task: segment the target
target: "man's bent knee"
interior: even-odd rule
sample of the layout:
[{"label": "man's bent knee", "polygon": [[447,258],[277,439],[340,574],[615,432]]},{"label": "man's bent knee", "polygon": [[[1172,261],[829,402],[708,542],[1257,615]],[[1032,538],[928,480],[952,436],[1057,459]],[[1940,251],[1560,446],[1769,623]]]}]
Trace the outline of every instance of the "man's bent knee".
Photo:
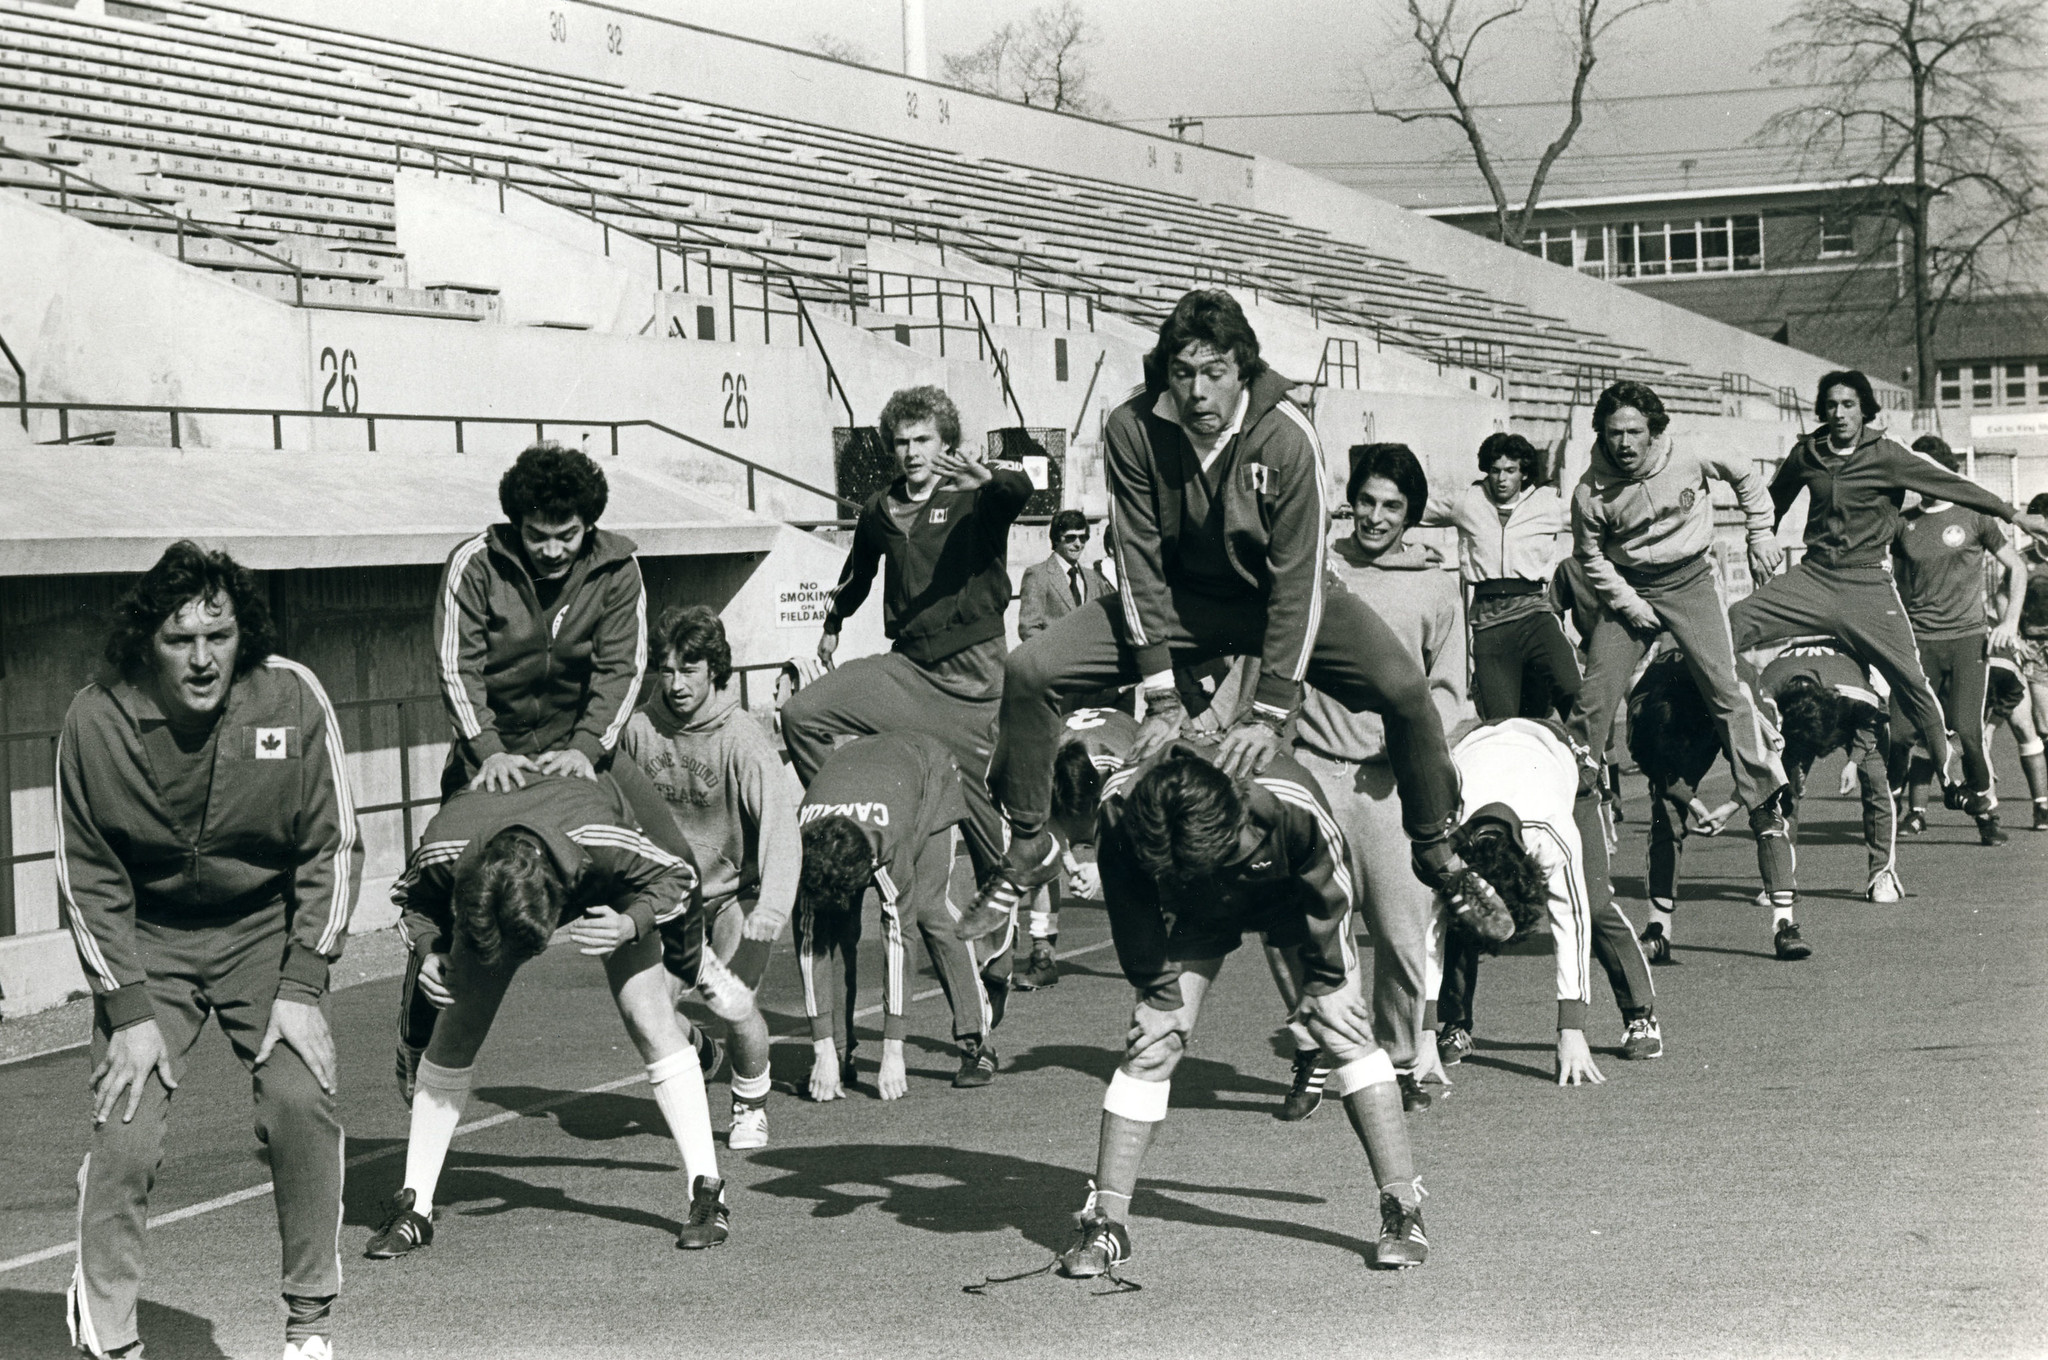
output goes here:
[{"label": "man's bent knee", "polygon": [[1128,1054],[1119,1070],[1141,1081],[1164,1081],[1176,1069],[1184,1050],[1182,1038],[1177,1034],[1171,1034],[1143,1050]]}]

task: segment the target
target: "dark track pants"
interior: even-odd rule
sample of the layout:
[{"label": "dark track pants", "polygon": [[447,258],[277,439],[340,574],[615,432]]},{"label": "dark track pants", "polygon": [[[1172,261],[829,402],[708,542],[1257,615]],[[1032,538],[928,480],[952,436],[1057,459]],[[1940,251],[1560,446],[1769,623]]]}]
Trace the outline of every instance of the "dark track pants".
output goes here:
[{"label": "dark track pants", "polygon": [[1653,901],[1676,902],[1684,844],[1690,833],[1691,825],[1690,803],[1694,795],[1690,785],[1666,785],[1652,780],[1650,787],[1651,805],[1647,873],[1647,897]]},{"label": "dark track pants", "polygon": [[[953,931],[960,914],[950,901],[949,885],[955,844],[954,828],[948,827],[927,839],[893,909],[885,905],[880,915],[885,954],[884,1039],[905,1038],[911,974],[904,928],[915,925],[951,1010],[955,1040],[972,1041],[985,1038],[994,1025],[985,976],[1005,986],[1009,972],[1009,932],[976,942],[961,941]],[[842,1061],[853,1052],[857,948],[862,932],[864,904],[852,910],[816,913],[800,905],[794,919],[798,963],[813,1040],[832,1038]]]},{"label": "dark track pants", "polygon": [[1541,609],[1472,631],[1471,646],[1473,699],[1480,718],[1490,721],[1518,716],[1539,719],[1567,716],[1582,685],[1575,650],[1564,635],[1559,615]]},{"label": "dark track pants", "polygon": [[895,651],[839,665],[789,698],[781,710],[782,729],[794,771],[807,788],[840,738],[909,730],[932,736],[945,744],[959,768],[970,819],[962,828],[978,882],[985,882],[1004,854],[1003,826],[989,791],[989,774],[995,741],[994,729],[1001,699],[967,700],[940,687],[909,657]]},{"label": "dark track pants", "polygon": [[[1923,670],[1907,614],[1889,572],[1882,566],[1832,568],[1808,561],[1771,580],[1728,610],[1737,656],[1791,639],[1811,636],[1839,638],[1857,658],[1882,672],[1906,721],[1919,730],[1937,768],[1947,768],[1947,720]],[[1756,679],[1750,663],[1740,662],[1744,678],[1754,690]]]},{"label": "dark track pants", "polygon": [[[337,1295],[342,1285],[337,1241],[342,1211],[344,1142],[333,1104],[295,1050],[280,1041],[260,1069],[252,1067],[278,987],[287,938],[286,905],[281,900],[234,920],[172,926],[139,915],[134,924],[152,1006],[176,1075],[182,1078],[190,1052],[211,1013],[252,1078],[256,1138],[267,1147],[283,1254],[283,1294],[316,1298]],[[136,1341],[136,1304],[144,1266],[148,1201],[163,1154],[171,1095],[152,1071],[132,1122],[121,1122],[125,1094],[112,1117],[94,1129],[80,1177],[80,1241],[68,1299],[78,1342],[99,1353]],[[111,1037],[103,1014],[96,1014],[91,1051],[94,1067],[105,1057]]]},{"label": "dark track pants", "polygon": [[[1704,555],[1657,578],[1631,577],[1632,588],[1648,603],[1683,651],[1689,671],[1707,706],[1734,776],[1736,797],[1748,808],[1757,807],[1786,781],[1780,760],[1759,719],[1752,684],[1739,683],[1737,653],[1743,644],[1731,633],[1730,617],[1709,559]],[[1593,608],[1584,679],[1568,725],[1592,752],[1607,751],[1618,705],[1624,700],[1636,670],[1655,638],[1636,634],[1618,614],[1600,604]]]},{"label": "dark track pants", "polygon": [[[1614,902],[1604,832],[1599,820],[1600,801],[1596,793],[1578,797],[1573,813],[1583,846],[1585,878],[1591,902],[1592,953],[1607,975],[1624,1022],[1654,1015],[1654,987],[1647,959],[1643,954],[1633,925]],[[1455,1026],[1471,1031],[1480,950],[1453,934],[1446,939],[1443,977],[1434,1011],[1435,1028],[1441,1031]]]},{"label": "dark track pants", "polygon": [[[1456,822],[1459,784],[1426,678],[1406,646],[1365,603],[1327,581],[1324,608],[1305,680],[1352,710],[1381,714],[1408,835],[1415,838],[1439,836]],[[1134,646],[1129,642],[1120,595],[1110,594],[1068,613],[1008,656],[994,780],[997,800],[1016,826],[1042,827],[1049,813],[1053,760],[1062,728],[1061,700],[1075,692],[1140,682]],[[1261,655],[1266,619],[1264,605],[1255,601],[1221,600],[1178,591],[1178,630],[1167,639],[1176,665],[1195,664],[1225,655]]]},{"label": "dark track pants", "polygon": [[[1918,654],[1921,666],[1961,749],[1964,782],[1972,792],[1990,792],[1994,780],[1986,749],[1984,714],[1989,660],[1988,633],[1979,631],[1959,637],[1918,640]],[[1913,729],[1895,693],[1891,705],[1892,731],[1890,777],[1894,787],[1904,787],[1908,773]],[[1936,773],[1946,780],[1947,769],[1938,767]]]},{"label": "dark track pants", "polygon": [[[1895,868],[1896,806],[1887,776],[1885,744],[1878,730],[1860,729],[1849,748],[1849,760],[1857,767],[1869,874],[1866,886],[1887,868]],[[1799,801],[1812,765],[1811,760],[1788,767],[1789,781],[1783,807],[1787,827],[1785,835],[1758,837],[1757,849],[1760,874],[1767,892],[1795,892]]]}]

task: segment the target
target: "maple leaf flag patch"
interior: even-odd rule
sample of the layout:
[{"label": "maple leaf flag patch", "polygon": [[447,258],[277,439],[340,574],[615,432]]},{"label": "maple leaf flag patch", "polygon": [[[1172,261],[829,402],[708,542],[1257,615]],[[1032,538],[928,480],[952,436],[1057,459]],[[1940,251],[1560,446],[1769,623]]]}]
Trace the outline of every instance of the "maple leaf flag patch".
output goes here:
[{"label": "maple leaf flag patch", "polygon": [[290,743],[288,739],[289,729],[284,727],[257,727],[255,731],[255,758],[259,760],[285,760],[288,756]]}]

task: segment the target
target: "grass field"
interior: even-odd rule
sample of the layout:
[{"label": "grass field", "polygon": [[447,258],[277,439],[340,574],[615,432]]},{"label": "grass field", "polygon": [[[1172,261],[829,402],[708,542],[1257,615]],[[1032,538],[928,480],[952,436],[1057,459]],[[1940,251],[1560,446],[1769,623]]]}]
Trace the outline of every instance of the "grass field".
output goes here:
[{"label": "grass field", "polygon": [[[1852,799],[1811,798],[1801,857],[1808,963],[1773,960],[1747,837],[1694,843],[1675,966],[1656,971],[1668,1056],[1647,1064],[1617,1058],[1620,1025],[1601,981],[1591,1033],[1607,1084],[1561,1091],[1549,1079],[1555,1013],[1548,957],[1503,957],[1482,971],[1478,1050],[1434,1109],[1411,1117],[1434,1253],[1424,1269],[1390,1276],[1365,1268],[1378,1222],[1367,1162],[1334,1104],[1299,1126],[1274,1121],[1289,1069],[1274,1042],[1278,1003],[1257,953],[1241,950],[1218,982],[1134,1207],[1136,1293],[1093,1298],[1088,1285],[1041,1276],[973,1298],[961,1286],[1038,1265],[1066,1239],[1092,1163],[1100,1098],[1130,1006],[1098,909],[1068,912],[1061,985],[1017,998],[998,1037],[1004,1070],[989,1089],[956,1093],[942,1001],[913,1008],[910,1097],[812,1106],[790,1094],[807,1070],[793,964],[779,955],[763,997],[778,1032],[770,1148],[723,1158],[734,1205],[734,1240],[722,1250],[684,1255],[670,1245],[686,1196],[674,1153],[593,963],[559,946],[523,975],[480,1062],[478,1087],[443,1181],[436,1245],[411,1259],[373,1264],[359,1254],[402,1170],[406,1118],[389,1078],[393,980],[334,995],[350,1161],[337,1350],[343,1357],[1064,1355],[1692,1356],[2037,1354],[2048,1350],[2048,1206],[2043,1109],[2048,1083],[2048,833],[1985,851],[1960,813],[1900,849],[1909,900],[1882,908],[1860,900],[1863,857]],[[175,1103],[141,1321],[151,1358],[275,1355],[281,1343],[276,1236],[242,1074],[217,1033],[204,1038]],[[83,1049],[0,1069],[0,1356],[28,1360],[67,1353],[62,1304],[87,1112]],[[1634,780],[1616,878],[1624,907],[1639,918],[1645,804]],[[871,1074],[879,1033],[860,1052]]]}]

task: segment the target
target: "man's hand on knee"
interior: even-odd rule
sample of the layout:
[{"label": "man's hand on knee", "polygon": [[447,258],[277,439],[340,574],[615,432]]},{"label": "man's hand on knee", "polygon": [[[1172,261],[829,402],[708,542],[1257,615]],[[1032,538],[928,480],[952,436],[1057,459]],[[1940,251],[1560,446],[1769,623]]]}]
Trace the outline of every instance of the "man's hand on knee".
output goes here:
[{"label": "man's hand on knee", "polygon": [[1177,692],[1169,688],[1145,691],[1146,717],[1134,739],[1127,763],[1138,764],[1152,757],[1181,735],[1187,719],[1186,711]]},{"label": "man's hand on knee", "polygon": [[278,1042],[283,1041],[298,1054],[324,1091],[331,1095],[336,1092],[337,1064],[331,1033],[325,1017],[317,1004],[281,996],[274,999],[268,1025],[254,1060],[254,1067],[262,1067]]},{"label": "man's hand on knee", "polygon": [[103,1124],[112,1113],[123,1091],[128,1091],[129,1099],[121,1118],[124,1123],[131,1121],[138,1107],[150,1072],[156,1071],[167,1090],[177,1089],[167,1048],[158,1024],[152,1019],[115,1031],[111,1037],[106,1054],[91,1075],[95,1125]]},{"label": "man's hand on knee", "polygon": [[1358,979],[1350,977],[1341,988],[1323,995],[1303,995],[1298,1013],[1325,1047],[1340,1051],[1346,1046],[1369,1051],[1378,1046],[1372,1031],[1372,1018]]},{"label": "man's hand on knee", "polygon": [[1192,1027],[1193,1014],[1185,1004],[1172,1011],[1159,1010],[1141,1001],[1134,1009],[1132,1024],[1127,1034],[1126,1066],[1136,1073],[1170,1072],[1177,1063]]}]

